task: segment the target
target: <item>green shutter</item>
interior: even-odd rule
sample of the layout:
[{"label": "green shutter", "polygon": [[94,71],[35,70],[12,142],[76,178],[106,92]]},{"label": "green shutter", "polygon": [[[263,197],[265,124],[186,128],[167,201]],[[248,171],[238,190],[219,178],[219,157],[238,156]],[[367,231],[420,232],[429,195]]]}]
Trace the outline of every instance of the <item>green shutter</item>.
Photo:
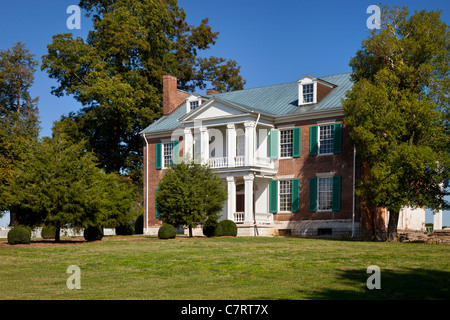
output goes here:
[{"label": "green shutter", "polygon": [[300,157],[301,153],[301,128],[299,127],[295,128],[293,128],[293,158]]},{"label": "green shutter", "polygon": [[158,187],[155,191],[155,214],[156,218],[160,219],[158,218],[160,218],[158,207],[158,205],[156,201],[156,193],[160,190]]},{"label": "green shutter", "polygon": [[333,182],[332,201],[332,210],[335,211],[340,211],[341,207],[341,177],[339,176],[334,176],[333,178]]},{"label": "green shutter", "polygon": [[174,165],[179,164],[180,160],[180,141],[173,141],[172,159],[172,161]]},{"label": "green shutter", "polygon": [[336,154],[341,153],[342,149],[342,123],[335,123],[334,126],[334,153]]},{"label": "green shutter", "polygon": [[317,155],[318,153],[318,126],[311,126],[310,129],[310,155]]},{"label": "green shutter", "polygon": [[157,143],[156,146],[155,150],[156,164],[156,169],[158,170],[162,168],[162,143]]},{"label": "green shutter", "polygon": [[292,212],[300,212],[300,179],[292,179]]},{"label": "green shutter", "polygon": [[315,177],[311,178],[309,178],[309,211],[313,212],[317,211],[317,178]]},{"label": "green shutter", "polygon": [[275,129],[271,129],[273,130],[270,130],[270,158],[274,159],[278,159],[279,139],[279,130]]},{"label": "green shutter", "polygon": [[269,186],[269,209],[270,213],[277,213],[278,211],[278,180],[271,180]]}]

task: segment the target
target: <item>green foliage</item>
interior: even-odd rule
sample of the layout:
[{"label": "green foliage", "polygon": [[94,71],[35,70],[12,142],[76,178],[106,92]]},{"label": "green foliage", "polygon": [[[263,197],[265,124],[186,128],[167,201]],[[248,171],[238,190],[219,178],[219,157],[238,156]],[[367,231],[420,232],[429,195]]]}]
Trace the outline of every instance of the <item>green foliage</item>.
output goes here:
[{"label": "green foliage", "polygon": [[8,244],[12,245],[19,244],[30,244],[31,238],[31,229],[28,227],[19,225],[12,228],[8,233],[7,238]]},{"label": "green foliage", "polygon": [[143,214],[140,214],[136,219],[135,223],[134,224],[134,233],[137,234],[143,234],[143,223],[144,217],[143,219]]},{"label": "green foliage", "polygon": [[[44,226],[41,231],[41,237],[44,239],[54,239],[56,238],[56,234],[57,230],[55,226],[50,225],[48,226]],[[59,230],[58,231],[59,233]]]},{"label": "green foliage", "polygon": [[[96,159],[92,152],[87,152],[84,141],[74,143],[56,128],[53,138],[45,138],[30,146],[29,157],[23,161],[5,193],[5,197],[11,208],[15,210],[19,221],[28,225],[44,223],[48,225],[53,225],[58,229],[64,226],[79,228],[102,224],[115,227],[115,223],[132,220],[132,206],[134,199],[130,191],[129,184],[114,174],[106,174],[96,166]],[[60,240],[57,233],[56,241]]]},{"label": "green foliage", "polygon": [[140,187],[142,176],[142,147],[139,132],[161,116],[162,84],[162,76],[168,73],[178,77],[180,88],[191,92],[196,88],[204,88],[208,82],[219,91],[242,89],[245,82],[239,74],[239,68],[235,61],[216,57],[200,58],[200,53],[215,44],[218,33],[212,31],[206,18],[197,26],[190,25],[185,21],[186,16],[184,10],[177,5],[177,1],[134,1],[122,0],[114,1],[82,0],[79,5],[92,17],[93,27],[87,39],[74,38],[72,34],[59,34],[54,36],[52,43],[48,45],[48,54],[44,55],[41,69],[47,71],[50,77],[59,83],[51,90],[55,96],[71,95],[84,106],[79,112],[68,116],[77,127],[76,131],[80,136],[88,139],[88,148],[94,151],[102,167],[108,172],[125,172]]},{"label": "green foliage", "polygon": [[[27,156],[28,145],[37,139],[39,131],[37,98],[32,98],[30,94],[30,89],[33,83],[35,69],[38,63],[23,43],[18,42],[11,49],[5,50],[0,50],[0,194],[6,188],[10,180],[13,179],[15,169]],[[0,211],[10,209],[4,197],[0,196]]]},{"label": "green foliage", "polygon": [[98,241],[102,240],[103,236],[103,228],[99,226],[90,226],[84,229],[84,237],[86,241]]},{"label": "green foliage", "polygon": [[208,219],[204,225],[203,226],[203,234],[207,237],[214,237],[218,235],[218,225],[217,221],[209,219]]},{"label": "green foliage", "polygon": [[164,176],[160,181],[158,186],[159,190],[156,194],[156,200],[161,220],[172,225],[187,225],[190,231],[188,235],[192,236],[192,228],[203,224],[209,219],[217,220],[217,215],[222,209],[223,204],[227,197],[227,192],[223,181],[207,166],[198,164],[182,162],[166,170]]},{"label": "green foliage", "polygon": [[172,225],[164,223],[159,229],[158,232],[158,238],[161,239],[172,239],[176,237],[176,228]]},{"label": "green foliage", "polygon": [[134,232],[134,227],[132,223],[128,221],[119,225],[115,228],[116,235],[132,235]]},{"label": "green foliage", "polygon": [[233,221],[226,219],[221,221],[218,224],[217,236],[233,236],[233,237],[237,236],[237,228],[236,224]]},{"label": "green foliage", "polygon": [[352,77],[355,83],[343,101],[345,116],[344,123],[349,127],[351,140],[356,147],[359,160],[364,168],[363,177],[357,185],[356,193],[363,198],[366,204],[371,207],[384,207],[390,210],[389,234],[396,233],[397,222],[399,210],[405,206],[425,206],[436,208],[445,206],[444,197],[446,193],[442,191],[439,184],[443,182],[444,190],[448,187],[450,164],[450,133],[448,105],[444,100],[450,89],[448,79],[450,64],[449,28],[440,18],[440,12],[417,12],[409,18],[407,9],[385,7],[383,11],[383,24],[381,30],[374,30],[350,63],[353,69]]}]

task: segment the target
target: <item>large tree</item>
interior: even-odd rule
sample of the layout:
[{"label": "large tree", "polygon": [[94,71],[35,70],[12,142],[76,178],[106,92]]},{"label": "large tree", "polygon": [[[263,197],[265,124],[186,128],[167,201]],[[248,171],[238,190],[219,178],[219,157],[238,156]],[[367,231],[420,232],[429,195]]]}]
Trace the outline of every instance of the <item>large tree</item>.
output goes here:
[{"label": "large tree", "polygon": [[48,54],[43,56],[42,70],[46,70],[51,78],[56,79],[59,84],[51,90],[56,96],[71,95],[84,106],[79,112],[69,115],[80,127],[79,133],[88,139],[88,146],[96,153],[101,165],[108,172],[118,172],[136,177],[141,176],[142,158],[142,143],[138,133],[161,116],[162,106],[162,76],[167,73],[178,77],[180,89],[191,91],[197,88],[204,88],[208,84],[220,91],[241,89],[245,82],[239,74],[240,67],[234,61],[216,57],[200,57],[200,53],[215,44],[218,33],[212,31],[206,18],[197,26],[188,25],[184,10],[178,6],[176,0],[144,0],[140,1],[126,0],[81,0],[78,6],[87,11],[88,16],[92,17],[93,29],[86,40],[74,38],[72,34],[58,34],[53,37],[53,42],[48,45]]},{"label": "large tree", "polygon": [[182,163],[173,166],[167,170],[159,183],[156,195],[157,210],[162,221],[176,226],[180,225],[189,227],[189,236],[192,237],[192,228],[206,223],[206,221],[217,221],[219,212],[221,211],[227,196],[226,188],[222,180],[208,166],[192,163],[181,162]]},{"label": "large tree", "polygon": [[64,227],[81,228],[92,226],[103,226],[114,227],[127,220],[132,220],[133,193],[130,192],[131,186],[122,180],[114,173],[106,173],[97,167],[97,163],[94,153],[86,151],[85,141],[72,142],[63,131],[58,132],[59,128],[55,125],[53,138],[45,137],[30,146],[28,157],[17,167],[5,193],[5,198],[10,208],[16,212],[16,217],[19,223],[32,226],[42,224],[55,226],[57,230],[55,240],[59,242],[59,230]]},{"label": "large tree", "polygon": [[364,169],[363,177],[357,186],[357,193],[369,207],[386,207],[389,211],[388,240],[396,240],[400,208],[407,206],[427,206],[434,209],[446,207],[444,199],[450,173],[450,135],[448,98],[449,88],[450,55],[449,28],[440,18],[440,12],[432,12],[420,11],[409,17],[407,8],[383,7],[381,30],[373,30],[369,38],[363,41],[362,46],[350,63],[353,70],[352,77],[355,83],[343,102],[345,113],[345,123],[350,129],[350,136],[356,148]]},{"label": "large tree", "polygon": [[[3,191],[5,187],[13,176],[14,170],[27,156],[28,146],[38,138],[39,130],[38,111],[37,104],[38,98],[31,98],[30,89],[34,81],[34,73],[38,63],[34,56],[25,46],[25,44],[18,42],[12,48],[0,51],[0,211],[9,209],[4,201]],[[11,217],[11,222],[14,223],[14,215],[12,212]]]}]

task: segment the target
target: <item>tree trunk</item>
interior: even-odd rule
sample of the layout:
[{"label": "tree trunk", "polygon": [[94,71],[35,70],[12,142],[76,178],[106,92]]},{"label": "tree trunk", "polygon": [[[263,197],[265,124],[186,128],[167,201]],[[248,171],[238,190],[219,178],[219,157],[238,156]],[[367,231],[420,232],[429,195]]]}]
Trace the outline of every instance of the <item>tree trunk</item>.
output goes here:
[{"label": "tree trunk", "polygon": [[190,225],[189,228],[189,237],[193,237],[192,227]]},{"label": "tree trunk", "polygon": [[397,242],[398,238],[397,228],[398,224],[399,216],[399,210],[389,209],[389,216],[388,229],[387,240],[391,242]]},{"label": "tree trunk", "polygon": [[56,225],[55,241],[56,242],[60,242],[60,229],[61,229],[59,225],[60,224]]}]

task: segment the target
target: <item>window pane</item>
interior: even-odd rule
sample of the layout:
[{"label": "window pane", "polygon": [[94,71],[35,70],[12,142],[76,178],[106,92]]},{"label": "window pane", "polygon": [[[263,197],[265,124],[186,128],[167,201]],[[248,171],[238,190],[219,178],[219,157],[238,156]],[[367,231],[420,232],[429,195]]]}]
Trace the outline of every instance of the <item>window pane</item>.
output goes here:
[{"label": "window pane", "polygon": [[196,109],[199,105],[199,101],[191,101],[190,104],[190,110],[192,110]]},{"label": "window pane", "polygon": [[314,85],[312,84],[306,84],[308,85],[303,85],[303,103],[309,103],[313,102],[314,89]]},{"label": "window pane", "polygon": [[321,154],[326,154],[333,153],[334,143],[334,126],[332,125],[328,125],[324,126],[320,126],[320,136],[319,141],[320,145],[319,152]]},{"label": "window pane", "polygon": [[318,209],[321,210],[331,210],[332,208],[332,181],[334,180],[330,177],[331,178],[318,178]]},{"label": "window pane", "polygon": [[290,130],[281,130],[280,133],[280,153],[281,157],[292,157],[292,140],[293,142],[292,133],[292,129]]},{"label": "window pane", "polygon": [[279,195],[280,201],[280,211],[292,211],[292,181],[290,180],[282,180],[279,182],[280,187],[280,191]]},{"label": "window pane", "polygon": [[167,168],[171,166],[172,164],[172,156],[173,144],[171,143],[165,143],[164,146],[164,167]]}]

